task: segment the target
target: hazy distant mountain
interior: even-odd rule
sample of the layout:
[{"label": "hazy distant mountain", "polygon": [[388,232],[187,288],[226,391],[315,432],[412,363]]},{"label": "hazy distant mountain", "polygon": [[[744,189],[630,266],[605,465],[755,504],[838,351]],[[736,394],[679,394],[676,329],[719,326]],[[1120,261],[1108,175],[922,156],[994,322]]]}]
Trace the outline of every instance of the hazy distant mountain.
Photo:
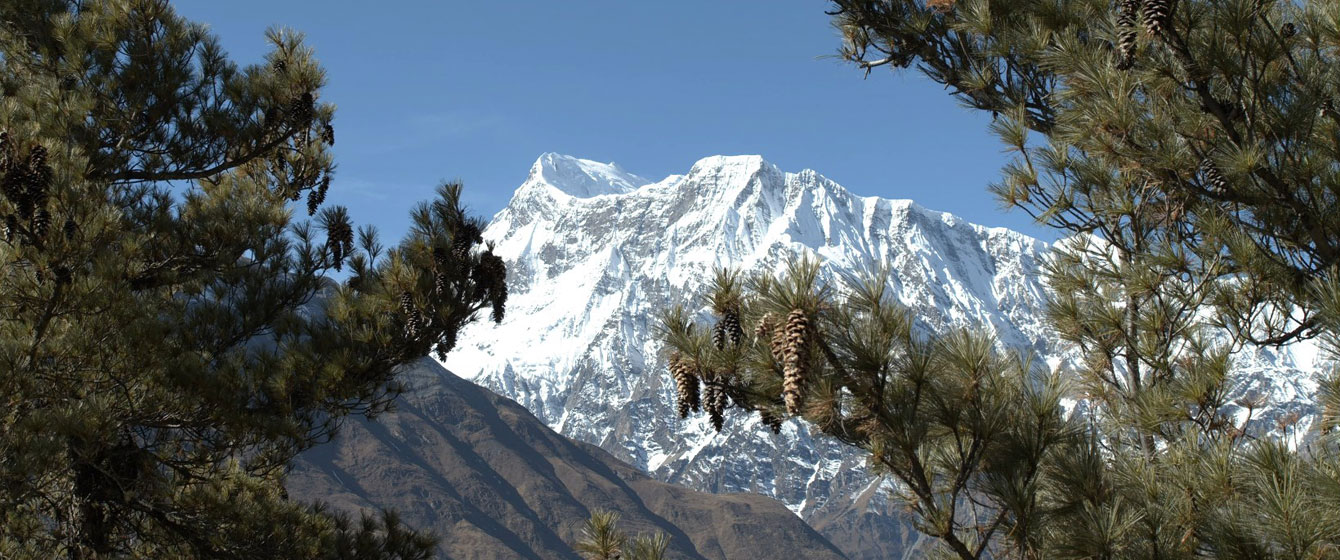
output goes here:
[{"label": "hazy distant mountain", "polygon": [[748,494],[714,495],[659,482],[593,446],[575,442],[550,430],[521,406],[451,374],[426,358],[402,375],[413,389],[398,401],[397,412],[379,417],[375,422],[350,421],[334,441],[304,454],[286,484],[294,499],[323,500],[345,510],[391,507],[399,511],[408,525],[435,531],[441,538],[442,557],[454,559],[580,559],[570,548],[590,511],[599,507],[622,513],[621,527],[630,533],[662,531],[671,536],[670,557],[700,559],[751,558],[792,558],[841,559],[839,551],[782,505],[769,498]]},{"label": "hazy distant mountain", "polygon": [[[743,414],[729,415],[725,433],[714,434],[704,416],[679,421],[654,326],[656,310],[678,303],[697,301],[717,264],[754,270],[773,268],[801,250],[819,254],[829,275],[890,265],[891,292],[915,311],[924,329],[967,324],[992,330],[1002,346],[1028,350],[1055,367],[1065,360],[1065,350],[1048,330],[1041,314],[1048,290],[1038,274],[1049,245],[1008,229],[982,227],[908,201],[856,196],[812,170],[787,174],[757,156],[706,157],[685,173],[652,182],[617,166],[546,153],[484,233],[508,264],[510,294],[507,319],[501,326],[481,325],[470,328],[446,363],[461,375],[519,402],[560,433],[594,444],[664,480],[712,492],[757,492],[780,499],[853,558],[886,558],[913,552],[919,539],[899,517],[899,508],[886,500],[880,484],[865,474],[860,454],[810,435],[793,422],[777,437]],[[1240,391],[1260,390],[1279,405],[1268,414],[1280,415],[1284,409],[1308,411],[1315,388],[1315,354],[1306,348],[1250,352],[1239,356]]]}]

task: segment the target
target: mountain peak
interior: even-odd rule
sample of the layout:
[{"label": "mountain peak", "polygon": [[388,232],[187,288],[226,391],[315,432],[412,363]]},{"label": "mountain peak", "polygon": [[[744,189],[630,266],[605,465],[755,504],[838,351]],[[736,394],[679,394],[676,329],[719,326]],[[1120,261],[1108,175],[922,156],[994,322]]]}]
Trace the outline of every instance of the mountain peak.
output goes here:
[{"label": "mountain peak", "polygon": [[694,163],[688,174],[690,176],[714,175],[724,177],[740,177],[747,178],[760,172],[767,172],[780,174],[780,170],[774,165],[758,155],[717,155],[703,158]]},{"label": "mountain peak", "polygon": [[641,186],[653,182],[628,172],[614,163],[603,163],[550,152],[540,155],[531,168],[527,183],[547,186],[554,190],[575,198],[589,198],[603,195],[627,193]]}]

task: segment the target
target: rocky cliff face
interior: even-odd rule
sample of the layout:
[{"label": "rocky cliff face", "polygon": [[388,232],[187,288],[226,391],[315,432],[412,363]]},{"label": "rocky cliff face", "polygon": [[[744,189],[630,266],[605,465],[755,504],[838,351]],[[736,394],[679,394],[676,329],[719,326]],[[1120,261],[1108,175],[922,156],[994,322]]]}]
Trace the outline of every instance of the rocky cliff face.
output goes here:
[{"label": "rocky cliff face", "polygon": [[[805,427],[790,421],[778,437],[744,414],[729,416],[724,432],[717,435],[702,415],[681,421],[674,412],[674,392],[655,331],[656,311],[680,302],[698,304],[715,266],[726,265],[752,270],[773,270],[801,251],[819,255],[828,277],[888,266],[890,291],[915,312],[923,328],[937,330],[960,325],[989,329],[1003,347],[1027,350],[1055,367],[1065,362],[1066,352],[1041,319],[1048,291],[1039,273],[1049,245],[1016,232],[971,224],[952,215],[925,209],[910,201],[857,196],[812,170],[785,173],[757,156],[710,157],[696,162],[688,172],[653,182],[611,165],[546,153],[484,234],[509,266],[508,319],[500,326],[478,325],[468,330],[446,363],[462,376],[516,400],[562,434],[597,445],[658,479],[712,492],[756,492],[779,499],[854,558],[887,558],[914,553],[921,542],[865,470],[859,453],[811,436]],[[1316,386],[1310,375],[1318,366],[1310,350],[1285,349],[1242,354],[1243,392],[1253,383],[1286,408],[1305,409]]]},{"label": "rocky cliff face", "polygon": [[380,416],[375,422],[350,420],[335,441],[304,453],[286,484],[293,498],[323,501],[343,510],[393,508],[409,526],[434,531],[440,538],[440,557],[459,560],[532,559],[580,560],[570,547],[579,537],[580,526],[595,508],[620,512],[620,527],[631,534],[661,531],[671,537],[668,557],[686,559],[769,558],[841,559],[840,552],[782,505],[766,497],[746,494],[713,495],[654,480],[597,448],[557,434],[516,403],[459,378],[427,359],[401,374],[411,388],[397,403],[397,412]]}]

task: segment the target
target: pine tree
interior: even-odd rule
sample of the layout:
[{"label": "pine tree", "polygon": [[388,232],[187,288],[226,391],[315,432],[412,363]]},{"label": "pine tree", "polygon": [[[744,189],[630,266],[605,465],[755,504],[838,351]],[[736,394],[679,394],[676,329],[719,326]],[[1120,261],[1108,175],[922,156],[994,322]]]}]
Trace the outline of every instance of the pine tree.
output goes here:
[{"label": "pine tree", "polygon": [[[866,451],[872,471],[892,477],[920,530],[941,539],[958,558],[979,558],[1000,553],[998,538],[1005,535],[1023,545],[1032,539],[1041,515],[1035,503],[1017,500],[1021,492],[1041,482],[1046,459],[1054,449],[1073,444],[1077,429],[1061,418],[1059,381],[996,351],[988,339],[963,332],[932,338],[915,335],[908,311],[891,299],[882,274],[874,274],[862,281],[831,288],[819,281],[818,262],[799,258],[776,278],[765,272],[744,278],[740,316],[757,319],[760,335],[743,341],[739,349],[720,349],[706,340],[683,307],[666,310],[660,325],[669,349],[704,364],[735,363],[740,374],[719,379],[720,389],[739,408],[758,411],[764,425],[779,434],[782,410],[809,423],[815,431]],[[804,386],[799,392],[787,372],[803,371]],[[782,331],[781,360],[776,354],[777,338],[766,330]],[[789,316],[788,325],[771,326],[777,316]],[[789,397],[804,394],[802,407]]]},{"label": "pine tree", "polygon": [[[1248,438],[1246,422],[1229,414],[1227,351],[1238,344],[1279,344],[1317,335],[1334,344],[1340,331],[1339,215],[1330,211],[1340,180],[1334,172],[1340,147],[1336,48],[1340,38],[1334,1],[1157,1],[993,2],[962,0],[947,12],[916,1],[872,2],[837,0],[831,14],[845,39],[841,54],[862,68],[914,66],[969,105],[997,116],[992,128],[1017,156],[993,189],[999,198],[1078,241],[1062,245],[1048,273],[1057,295],[1047,314],[1060,334],[1084,355],[1074,396],[1084,401],[1092,422],[1083,437],[1067,441],[1044,469],[1045,478],[1021,498],[1038,504],[1045,522],[1007,548],[1026,558],[1331,557],[1339,547],[1334,478],[1336,410],[1340,410],[1340,377],[1327,378],[1321,394],[1321,430],[1300,454],[1260,433]],[[1229,346],[1213,346],[1203,335],[1210,328],[1232,336]],[[1250,416],[1258,403],[1243,401]],[[1138,19],[1145,33],[1131,33]]]},{"label": "pine tree", "polygon": [[619,514],[615,511],[597,510],[592,512],[583,526],[580,540],[575,544],[574,549],[585,556],[588,560],[664,560],[670,537],[659,531],[650,535],[639,535],[630,540],[627,535],[617,528]]},{"label": "pine tree", "polygon": [[616,528],[619,513],[610,511],[598,510],[593,511],[583,526],[581,539],[575,545],[575,550],[581,553],[589,560],[618,560],[622,558],[622,553],[627,541],[627,536]]},{"label": "pine tree", "polygon": [[[0,392],[5,400],[0,436],[0,558],[208,557],[213,558],[427,558],[433,540],[402,527],[393,514],[352,522],[319,506],[287,500],[283,476],[296,454],[330,439],[348,414],[378,415],[402,392],[396,368],[437,349],[450,351],[457,330],[481,312],[502,313],[507,291],[501,261],[482,250],[436,263],[433,250],[476,238],[480,222],[463,214],[459,184],[442,185],[437,200],[415,209],[413,231],[396,248],[381,248],[371,227],[355,232],[345,209],[321,206],[332,175],[333,107],[322,99],[323,71],[296,32],[271,30],[265,64],[241,67],[228,60],[205,26],[183,20],[162,0],[88,2],[19,0],[0,4],[0,206],[6,234],[0,245]],[[326,275],[348,265],[350,279],[338,283]],[[446,289],[434,292],[435,271],[444,268]],[[308,192],[310,208],[289,205]],[[293,216],[312,209],[310,222]]]}]

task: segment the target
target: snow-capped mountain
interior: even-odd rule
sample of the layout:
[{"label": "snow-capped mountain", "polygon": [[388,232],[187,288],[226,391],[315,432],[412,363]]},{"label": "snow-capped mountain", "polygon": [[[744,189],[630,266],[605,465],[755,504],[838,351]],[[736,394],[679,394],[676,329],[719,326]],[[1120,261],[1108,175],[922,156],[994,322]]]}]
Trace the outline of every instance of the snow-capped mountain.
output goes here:
[{"label": "snow-capped mountain", "polygon": [[[510,295],[506,320],[500,325],[477,325],[467,330],[446,364],[462,376],[513,399],[564,435],[595,444],[663,480],[713,492],[752,491],[778,498],[854,558],[895,557],[909,552],[917,539],[866,472],[860,454],[809,435],[807,429],[790,421],[778,437],[760,425],[757,416],[731,415],[722,434],[714,433],[704,415],[680,421],[655,326],[657,311],[678,303],[698,303],[716,265],[728,265],[748,270],[773,269],[803,250],[820,256],[827,274],[890,267],[890,289],[930,330],[965,324],[990,329],[1003,346],[1025,349],[1055,365],[1066,353],[1041,318],[1048,291],[1039,272],[1049,245],[1014,231],[971,224],[950,214],[925,209],[910,201],[857,196],[814,171],[784,172],[757,156],[715,156],[697,161],[687,173],[650,182],[619,167],[555,154],[541,156],[506,208],[496,215],[484,233],[507,263]],[[1255,390],[1302,407],[1316,392],[1314,352],[1283,349],[1244,354],[1244,390]]]}]

